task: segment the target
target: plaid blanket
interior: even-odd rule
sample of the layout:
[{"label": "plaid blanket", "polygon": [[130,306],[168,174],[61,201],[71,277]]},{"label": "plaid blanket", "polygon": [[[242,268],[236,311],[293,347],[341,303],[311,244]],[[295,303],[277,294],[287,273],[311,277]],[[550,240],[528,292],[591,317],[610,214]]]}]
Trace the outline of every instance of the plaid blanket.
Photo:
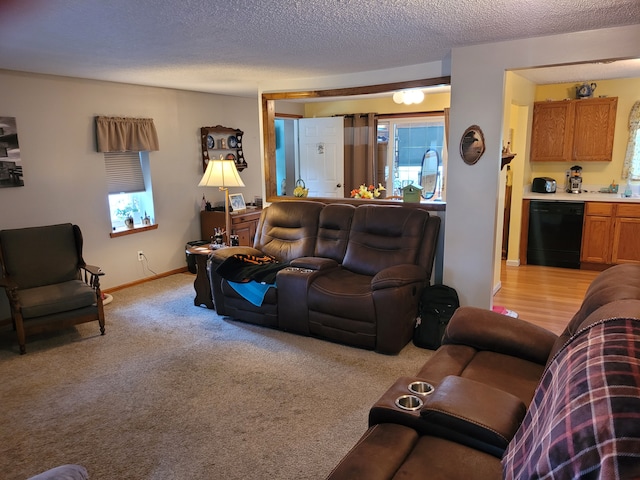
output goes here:
[{"label": "plaid blanket", "polygon": [[504,479],[598,479],[607,480],[640,478],[640,319],[609,319],[596,323],[573,336],[551,361],[542,377],[529,410],[520,428],[510,443],[502,461]]}]

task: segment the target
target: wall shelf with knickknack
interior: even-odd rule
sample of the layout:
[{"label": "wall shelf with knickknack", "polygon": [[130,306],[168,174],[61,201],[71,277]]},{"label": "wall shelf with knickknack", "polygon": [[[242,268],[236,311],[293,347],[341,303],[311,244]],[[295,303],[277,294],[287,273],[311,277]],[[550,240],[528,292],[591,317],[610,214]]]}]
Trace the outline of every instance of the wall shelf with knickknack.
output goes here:
[{"label": "wall shelf with knickknack", "polygon": [[218,158],[221,156],[226,159],[233,159],[237,170],[241,171],[248,167],[244,157],[242,143],[243,131],[218,125],[214,127],[201,127],[201,141],[202,151],[203,171],[205,171],[210,158]]}]

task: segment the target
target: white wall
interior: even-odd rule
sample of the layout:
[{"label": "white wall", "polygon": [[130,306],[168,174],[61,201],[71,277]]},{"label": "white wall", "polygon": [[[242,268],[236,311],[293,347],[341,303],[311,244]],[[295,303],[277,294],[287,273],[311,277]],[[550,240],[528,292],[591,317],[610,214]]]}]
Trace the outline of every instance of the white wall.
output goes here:
[{"label": "white wall", "polygon": [[[23,227],[66,222],[78,223],[83,232],[85,261],[101,266],[106,273],[100,284],[107,288],[134,282],[152,275],[136,258],[136,250],[144,250],[152,270],[162,273],[186,266],[184,247],[187,241],[200,239],[199,208],[203,192],[212,203],[223,201],[223,196],[217,189],[196,187],[202,174],[200,138],[200,127],[222,125],[244,130],[244,156],[250,166],[240,174],[246,187],[233,192],[243,193],[248,201],[262,192],[258,107],[255,99],[207,94],[69,78],[0,71],[0,115],[16,117],[25,186],[0,189],[0,229]],[[160,150],[150,153],[157,230],[111,239],[103,155],[95,151],[94,119],[95,115],[109,115],[153,118],[158,133]],[[3,293],[0,297],[0,318],[5,318],[6,300]],[[43,250],[34,254],[46,258],[46,239],[43,239]]]},{"label": "white wall", "polygon": [[[447,224],[445,235],[444,281],[458,290],[462,304],[487,308],[491,307],[496,238],[496,220],[501,153],[505,70],[603,59],[640,57],[640,25],[630,26],[482,45],[454,49],[452,53],[450,133],[450,156],[448,165]],[[456,153],[456,148],[465,129],[472,124],[480,125],[485,135],[486,153],[474,166],[466,165]]]}]

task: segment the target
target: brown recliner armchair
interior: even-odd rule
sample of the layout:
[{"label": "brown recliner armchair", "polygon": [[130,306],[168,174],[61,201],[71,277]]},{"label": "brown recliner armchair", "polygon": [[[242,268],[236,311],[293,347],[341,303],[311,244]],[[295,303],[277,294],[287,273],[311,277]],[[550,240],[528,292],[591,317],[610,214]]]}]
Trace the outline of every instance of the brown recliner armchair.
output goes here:
[{"label": "brown recliner armchair", "polygon": [[79,226],[68,223],[55,225],[4,230],[0,231],[0,264],[2,271],[0,286],[5,288],[10,305],[13,324],[17,334],[20,352],[24,355],[27,335],[97,320],[103,335],[105,330],[105,323],[102,296],[98,279],[103,273],[98,267],[86,264],[82,256],[83,239]]},{"label": "brown recliner armchair", "polygon": [[318,220],[324,204],[311,201],[276,202],[264,210],[259,223],[253,247],[234,247],[217,250],[213,253],[207,265],[211,282],[212,294],[218,314],[260,325],[277,328],[279,323],[278,318],[278,302],[277,289],[270,288],[265,295],[262,305],[256,306],[249,302],[231,287],[227,281],[221,278],[216,269],[227,257],[238,254],[246,254],[259,256],[268,255],[284,263],[301,256],[313,256],[318,230]]},{"label": "brown recliner armchair", "polygon": [[439,222],[431,221],[428,211],[419,209],[395,208],[366,205],[355,209],[347,248],[341,265],[314,279],[308,288],[307,301],[309,312],[309,330],[312,335],[389,354],[397,354],[412,337],[420,294],[424,286],[428,284],[434,259]]}]

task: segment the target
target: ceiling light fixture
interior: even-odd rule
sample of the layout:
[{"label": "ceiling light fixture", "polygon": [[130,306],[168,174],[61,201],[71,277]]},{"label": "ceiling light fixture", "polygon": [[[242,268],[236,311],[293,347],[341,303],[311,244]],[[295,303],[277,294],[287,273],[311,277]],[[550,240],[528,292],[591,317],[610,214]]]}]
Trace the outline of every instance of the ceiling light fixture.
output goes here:
[{"label": "ceiling light fixture", "polygon": [[419,90],[408,90],[395,92],[393,95],[393,101],[397,104],[403,104],[407,105],[416,104],[422,103],[425,97],[423,91],[418,89]]}]

